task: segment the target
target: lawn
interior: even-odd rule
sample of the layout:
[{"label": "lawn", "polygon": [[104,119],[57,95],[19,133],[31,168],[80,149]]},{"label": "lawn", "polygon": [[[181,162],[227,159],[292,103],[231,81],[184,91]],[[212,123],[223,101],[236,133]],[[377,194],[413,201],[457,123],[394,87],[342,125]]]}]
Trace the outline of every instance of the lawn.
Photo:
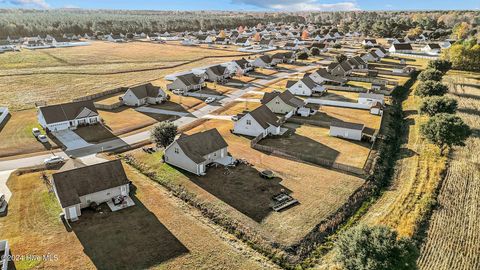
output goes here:
[{"label": "lawn", "polygon": [[342,91],[328,90],[327,92],[322,95],[322,99],[332,100],[350,102],[354,102],[354,103],[358,101],[359,94],[355,92]]},{"label": "lawn", "polygon": [[9,239],[13,255],[40,255],[49,254],[57,256],[58,260],[31,260],[14,262],[16,269],[30,269],[34,268],[57,269],[138,269],[156,267],[163,269],[211,269],[221,267],[228,269],[261,269],[272,267],[249,248],[202,219],[198,213],[170,195],[162,188],[137,173],[126,166],[127,175],[136,187],[134,194],[135,206],[113,213],[108,210],[98,213],[83,210],[79,221],[72,224],[72,230],[68,230],[59,219],[60,207],[53,193],[49,192],[46,185],[40,179],[40,173],[31,173],[20,175],[12,175],[8,182],[13,195],[10,201],[8,215],[0,220],[0,229],[2,233],[2,239]]},{"label": "lawn", "polygon": [[261,105],[261,103],[257,102],[248,102],[244,101],[246,102],[233,102],[223,107],[223,109],[218,113],[221,115],[236,115],[246,110],[251,111],[255,109]]},{"label": "lawn", "polygon": [[315,115],[310,118],[314,120],[327,121],[338,120],[346,122],[361,123],[370,128],[379,130],[381,123],[381,117],[377,115],[370,114],[369,110],[364,110],[348,108],[337,107],[329,106],[322,106],[319,112]]},{"label": "lawn", "polygon": [[[129,152],[147,167],[153,170],[164,180],[183,187],[196,194],[200,199],[213,204],[230,217],[238,220],[268,238],[286,245],[291,244],[305,236],[315,225],[332,213],[341,205],[351,193],[363,183],[362,179],[323,168],[292,161],[265,154],[251,148],[249,139],[231,134],[229,130],[234,126],[230,121],[210,120],[187,132],[194,133],[214,127],[218,129],[229,145],[229,151],[234,157],[247,159],[254,166],[242,168],[235,168],[232,175],[221,176],[217,171],[209,169],[206,176],[200,178],[160,162],[161,151],[154,155],[149,155],[139,150]],[[282,212],[271,212],[268,207],[269,203],[268,196],[282,188],[295,198],[299,200],[301,204]],[[258,179],[258,172],[267,169],[273,171],[278,178],[272,183],[262,183],[263,179]],[[247,198],[257,203],[259,209],[255,209],[249,202],[243,202]]]},{"label": "lawn", "polygon": [[36,152],[45,151],[59,147],[52,141],[50,139],[48,144],[43,144],[36,140],[32,133],[32,128],[36,127],[42,130],[37,121],[36,114],[36,110],[30,109],[32,110],[27,110],[12,112],[10,116],[7,116],[7,122],[0,126],[0,157],[31,153]]}]

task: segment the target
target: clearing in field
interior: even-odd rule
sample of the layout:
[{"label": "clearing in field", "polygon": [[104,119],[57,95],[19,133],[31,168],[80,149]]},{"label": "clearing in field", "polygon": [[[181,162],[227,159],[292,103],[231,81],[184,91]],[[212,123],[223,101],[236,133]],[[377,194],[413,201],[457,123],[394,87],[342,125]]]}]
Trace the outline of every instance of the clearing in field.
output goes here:
[{"label": "clearing in field", "polygon": [[[58,260],[28,260],[14,262],[17,269],[43,268],[54,269],[78,269],[137,268],[146,268],[158,266],[170,269],[213,269],[221,265],[230,269],[262,269],[267,266],[262,264],[262,258],[241,243],[236,244],[233,236],[225,235],[221,231],[212,229],[211,224],[207,224],[194,209],[185,206],[183,202],[172,197],[160,187],[142,176],[125,165],[127,175],[135,186],[134,193],[135,206],[116,212],[111,212],[107,209],[101,213],[84,210],[78,222],[71,223],[72,229],[62,223],[59,217],[61,210],[55,196],[41,179],[41,173],[13,174],[8,181],[8,185],[13,195],[10,201],[8,215],[0,220],[0,228],[3,237],[9,239],[13,255],[38,254],[50,254],[58,256]],[[237,250],[236,245],[242,246],[242,251]],[[223,239],[229,239],[228,243]]]},{"label": "clearing in field", "polygon": [[[159,177],[174,184],[187,188],[191,192],[195,193],[200,199],[213,204],[227,215],[252,228],[271,240],[287,245],[299,240],[309,232],[313,227],[343,204],[348,196],[363,183],[362,179],[323,168],[292,161],[265,154],[251,148],[250,139],[232,134],[228,131],[234,127],[230,121],[214,120],[209,120],[187,132],[192,133],[216,127],[229,145],[229,152],[237,159],[243,158],[250,162],[253,166],[242,165],[228,170],[210,168],[205,176],[199,177],[175,168],[161,162],[162,150],[151,156],[139,150],[130,152],[134,157],[148,168],[156,172]],[[283,189],[292,195],[300,204],[281,212],[273,212],[270,207],[272,202],[271,195]],[[274,171],[277,178],[273,180],[266,180],[259,177],[258,172],[266,169]]]}]

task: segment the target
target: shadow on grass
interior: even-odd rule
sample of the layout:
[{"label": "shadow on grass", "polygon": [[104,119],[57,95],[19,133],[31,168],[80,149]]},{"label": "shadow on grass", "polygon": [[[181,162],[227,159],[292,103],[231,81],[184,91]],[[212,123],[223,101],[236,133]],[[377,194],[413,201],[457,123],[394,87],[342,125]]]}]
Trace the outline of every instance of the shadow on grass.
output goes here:
[{"label": "shadow on grass", "polygon": [[261,222],[264,219],[273,211],[271,207],[273,204],[272,196],[279,194],[281,191],[290,194],[292,192],[279,183],[283,180],[278,177],[271,179],[265,179],[259,176],[259,172],[254,167],[244,164],[240,164],[235,167],[226,169],[223,166],[207,168],[207,176],[198,176],[185,172],[185,174],[191,181],[219,199],[226,203],[257,222]]},{"label": "shadow on grass", "polygon": [[111,212],[106,204],[102,204],[102,212],[97,212],[87,209],[82,209],[82,214],[77,222],[70,223],[73,231],[82,245],[85,253],[92,261],[97,269],[143,269],[152,267],[161,263],[183,255],[190,252],[135,196],[131,196],[136,205],[116,212]]}]

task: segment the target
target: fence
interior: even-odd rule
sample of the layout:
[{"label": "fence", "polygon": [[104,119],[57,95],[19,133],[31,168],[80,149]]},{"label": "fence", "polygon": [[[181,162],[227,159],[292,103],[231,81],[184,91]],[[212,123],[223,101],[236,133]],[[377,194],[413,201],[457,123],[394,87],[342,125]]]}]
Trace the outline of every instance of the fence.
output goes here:
[{"label": "fence", "polygon": [[9,114],[9,111],[7,107],[0,107],[0,127]]},{"label": "fence", "polygon": [[187,91],[185,94],[185,96],[188,96],[200,98],[209,98],[211,97],[217,99],[223,98],[225,96],[220,95],[208,94],[195,92],[191,92]]},{"label": "fence", "polygon": [[123,105],[123,102],[120,101],[112,104],[103,104],[95,102],[94,103],[95,108],[105,110],[112,110],[118,108]]},{"label": "fence", "polygon": [[336,90],[340,91],[355,92],[367,92],[367,89],[359,87],[341,86],[329,85],[325,85],[325,88],[328,90]]},{"label": "fence", "polygon": [[364,104],[351,102],[347,102],[330,100],[316,99],[312,98],[308,98],[304,101],[307,103],[323,105],[327,106],[344,107],[349,108],[360,109],[369,110],[370,108],[369,104]]},{"label": "fence", "polygon": [[322,127],[329,128],[330,126],[330,122],[326,121],[313,120],[300,118],[301,117],[294,117],[290,118],[286,121],[289,122],[299,124],[307,124]]},{"label": "fence", "polygon": [[419,58],[432,60],[436,60],[440,58],[437,56],[431,56],[420,54],[415,54],[397,53],[390,53],[391,55],[400,56],[408,57]]},{"label": "fence", "polygon": [[82,101],[93,100],[102,97],[112,94],[115,94],[124,91],[125,91],[129,88],[124,87],[120,87],[120,88],[113,89],[104,91],[99,93],[89,95],[74,99],[73,98],[73,102]]}]

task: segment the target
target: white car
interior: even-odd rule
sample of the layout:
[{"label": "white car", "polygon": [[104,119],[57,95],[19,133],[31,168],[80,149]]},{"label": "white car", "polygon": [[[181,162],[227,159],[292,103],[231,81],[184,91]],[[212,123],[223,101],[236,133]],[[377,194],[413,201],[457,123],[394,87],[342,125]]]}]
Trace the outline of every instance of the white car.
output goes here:
[{"label": "white car", "polygon": [[172,93],[176,94],[177,95],[183,95],[184,93],[184,91],[179,89],[175,89],[171,91],[173,92]]},{"label": "white car", "polygon": [[50,165],[59,164],[64,162],[64,158],[60,156],[52,156],[52,157],[45,159],[44,162],[45,165]]},{"label": "white car", "polygon": [[39,137],[37,136],[41,135],[41,133],[39,129],[37,128],[32,128],[32,132],[35,137]]},{"label": "white car", "polygon": [[216,99],[213,97],[208,97],[205,101],[205,103],[209,104],[210,103],[214,102]]},{"label": "white car", "polygon": [[41,142],[43,143],[47,143],[48,142],[48,138],[47,136],[42,134],[43,135],[38,135],[37,139]]},{"label": "white car", "polygon": [[239,118],[238,115],[233,115],[231,118],[232,121],[238,121]]}]

